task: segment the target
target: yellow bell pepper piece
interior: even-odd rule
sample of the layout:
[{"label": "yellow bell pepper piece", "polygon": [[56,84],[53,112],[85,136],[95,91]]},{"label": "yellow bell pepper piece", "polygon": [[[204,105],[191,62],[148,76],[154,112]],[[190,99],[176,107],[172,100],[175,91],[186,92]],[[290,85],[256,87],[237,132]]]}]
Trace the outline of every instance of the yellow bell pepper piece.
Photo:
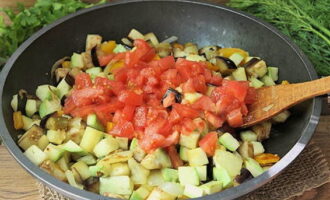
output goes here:
[{"label": "yellow bell pepper piece", "polygon": [[214,71],[218,71],[220,69],[218,67],[209,62],[206,62],[207,68],[210,70]]},{"label": "yellow bell pepper piece", "polygon": [[106,127],[107,132],[109,132],[113,129],[115,124],[112,122],[107,122]]},{"label": "yellow bell pepper piece", "polygon": [[69,61],[65,61],[62,63],[62,67],[65,68],[70,68],[71,66],[71,62]]},{"label": "yellow bell pepper piece", "polygon": [[160,60],[160,59],[159,55],[155,55],[153,59],[154,60]]},{"label": "yellow bell pepper piece", "polygon": [[254,159],[262,166],[272,165],[273,164],[279,161],[280,159],[280,157],[278,155],[269,153],[262,153],[262,154],[255,156]]},{"label": "yellow bell pepper piece", "polygon": [[109,42],[105,42],[101,44],[101,51],[108,54],[113,53],[113,51],[116,46],[116,42],[114,41],[107,41]]},{"label": "yellow bell pepper piece", "polygon": [[110,71],[111,73],[115,70],[120,68],[124,66],[124,62],[122,61],[118,61],[120,62],[113,63],[110,67]]},{"label": "yellow bell pepper piece", "polygon": [[290,84],[289,81],[285,80],[284,79],[281,83],[281,85],[286,85]]},{"label": "yellow bell pepper piece", "polygon": [[239,53],[245,58],[249,56],[248,52],[245,51],[241,49],[237,48],[222,48],[218,50],[219,56],[222,56],[228,58],[233,54],[235,53]]},{"label": "yellow bell pepper piece", "polygon": [[22,114],[21,111],[17,111],[13,113],[13,117],[14,127],[16,130],[22,129],[24,125],[23,122]]}]

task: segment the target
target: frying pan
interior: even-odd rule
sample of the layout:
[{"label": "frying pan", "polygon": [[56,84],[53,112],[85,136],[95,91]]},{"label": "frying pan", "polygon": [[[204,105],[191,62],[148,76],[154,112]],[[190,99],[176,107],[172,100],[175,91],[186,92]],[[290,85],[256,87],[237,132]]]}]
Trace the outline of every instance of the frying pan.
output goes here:
[{"label": "frying pan", "polygon": [[[114,39],[118,41],[134,27],[144,33],[153,32],[161,39],[174,35],[179,37],[179,43],[194,42],[201,46],[215,44],[224,47],[237,47],[249,51],[250,55],[258,56],[267,61],[268,65],[280,67],[279,77],[290,82],[302,82],[318,78],[311,64],[303,53],[292,42],[273,27],[266,23],[247,14],[219,5],[200,1],[184,0],[135,0],[125,1],[121,0],[81,11],[63,18],[37,32],[23,44],[19,48],[8,61],[1,73],[1,95],[0,124],[3,141],[14,158],[30,173],[42,182],[63,194],[74,199],[111,199],[85,191],[74,188],[58,180],[44,172],[28,160],[17,145],[17,135],[23,132],[13,130],[12,115],[10,104],[11,97],[20,89],[24,88],[30,93],[35,92],[36,87],[41,84],[49,83],[49,71],[53,63],[58,59],[76,52],[83,51],[87,34],[95,33],[104,36],[105,40]],[[293,114],[286,123],[274,126],[271,134],[271,138],[264,143],[267,152],[278,154],[283,158],[265,173],[236,187],[206,197],[202,199],[234,199],[250,192],[268,182],[276,176],[298,156],[311,138],[319,118],[321,107],[320,99],[316,98],[295,106],[292,110]]]}]

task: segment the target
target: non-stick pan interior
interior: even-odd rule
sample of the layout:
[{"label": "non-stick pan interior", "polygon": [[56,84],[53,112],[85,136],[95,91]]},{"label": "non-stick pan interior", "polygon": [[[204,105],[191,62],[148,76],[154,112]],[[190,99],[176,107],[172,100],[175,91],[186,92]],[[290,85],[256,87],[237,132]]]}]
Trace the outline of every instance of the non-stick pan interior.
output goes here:
[{"label": "non-stick pan interior", "polygon": [[[246,50],[253,56],[261,57],[271,66],[280,67],[280,80],[287,80],[291,82],[299,82],[311,80],[312,76],[310,71],[294,49],[281,37],[268,28],[257,22],[238,13],[233,12],[224,8],[220,9],[214,6],[202,5],[198,3],[169,1],[143,1],[109,6],[79,15],[57,25],[43,34],[24,50],[13,65],[6,79],[3,91],[2,102],[3,115],[7,128],[15,141],[19,133],[12,128],[12,111],[10,105],[11,97],[23,88],[34,94],[37,85],[49,83],[49,74],[52,64],[61,57],[73,55],[71,53],[83,51],[87,34],[99,34],[103,36],[104,40],[115,39],[119,42],[122,37],[126,36],[131,29],[135,28],[143,33],[154,32],[160,40],[165,39],[173,35],[179,37],[179,42],[194,42],[201,46],[215,44],[224,47],[237,47]],[[274,126],[271,137],[266,143],[267,152],[277,153],[281,156],[285,155],[294,145],[298,140],[309,122],[313,108],[313,99],[292,109],[293,116],[285,124]]]}]

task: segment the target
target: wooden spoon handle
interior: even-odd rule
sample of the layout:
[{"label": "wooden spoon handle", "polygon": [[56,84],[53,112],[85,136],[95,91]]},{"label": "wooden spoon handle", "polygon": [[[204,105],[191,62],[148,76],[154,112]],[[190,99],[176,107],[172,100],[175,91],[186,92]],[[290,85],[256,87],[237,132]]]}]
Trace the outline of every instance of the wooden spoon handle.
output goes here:
[{"label": "wooden spoon handle", "polygon": [[244,123],[242,127],[245,127],[253,125],[265,120],[269,119],[284,110],[285,110],[294,105],[304,101],[313,97],[325,94],[330,93],[330,76],[327,77],[307,82],[294,84],[283,85],[279,85],[261,88],[257,90],[257,100],[254,104],[250,105],[249,110],[248,116],[244,117]]}]

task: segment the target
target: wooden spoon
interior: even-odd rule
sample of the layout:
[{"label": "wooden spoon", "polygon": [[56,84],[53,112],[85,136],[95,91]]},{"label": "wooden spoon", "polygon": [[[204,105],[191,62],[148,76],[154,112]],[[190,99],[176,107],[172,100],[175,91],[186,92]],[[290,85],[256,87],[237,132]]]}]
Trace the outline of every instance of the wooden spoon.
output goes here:
[{"label": "wooden spoon", "polygon": [[264,121],[287,109],[292,106],[311,98],[321,95],[326,94],[330,92],[330,76],[327,77],[307,82],[294,84],[280,85],[264,87],[257,89],[257,97],[256,102],[250,105],[248,114],[244,119],[244,124],[240,127],[248,127],[256,124],[262,121]]}]

